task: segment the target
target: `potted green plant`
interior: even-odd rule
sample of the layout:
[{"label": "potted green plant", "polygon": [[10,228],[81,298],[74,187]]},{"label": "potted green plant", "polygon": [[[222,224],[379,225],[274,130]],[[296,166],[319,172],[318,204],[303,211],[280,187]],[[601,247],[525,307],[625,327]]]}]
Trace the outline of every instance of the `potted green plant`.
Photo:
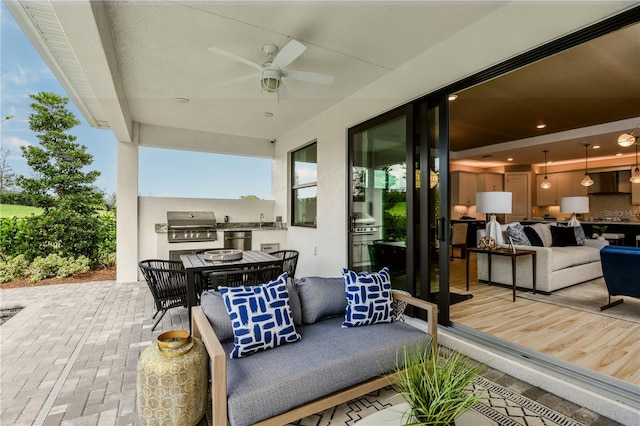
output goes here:
[{"label": "potted green plant", "polygon": [[432,353],[429,349],[425,350],[412,350],[405,347],[403,355],[404,366],[398,369],[398,380],[394,387],[397,391],[403,395],[410,407],[410,411],[406,425],[455,425],[455,419],[463,413],[467,411],[481,399],[482,394],[473,390],[471,385],[474,380],[484,368],[483,364],[472,365],[470,360],[463,355],[443,348]]},{"label": "potted green plant", "polygon": [[603,234],[606,230],[608,227],[608,225],[592,225],[592,227],[594,231],[598,236],[598,239],[604,239]]}]

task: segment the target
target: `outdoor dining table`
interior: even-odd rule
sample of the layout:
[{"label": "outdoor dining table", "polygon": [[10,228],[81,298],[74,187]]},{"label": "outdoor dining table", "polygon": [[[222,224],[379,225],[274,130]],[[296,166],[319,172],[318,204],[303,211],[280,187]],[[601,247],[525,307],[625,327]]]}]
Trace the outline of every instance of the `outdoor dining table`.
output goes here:
[{"label": "outdoor dining table", "polygon": [[179,256],[182,262],[187,275],[187,302],[189,321],[189,328],[190,334],[192,329],[192,319],[191,315],[192,307],[197,304],[197,297],[195,287],[195,279],[196,275],[205,271],[219,271],[229,269],[264,266],[281,260],[273,255],[259,251],[243,251],[241,259],[229,261],[213,260],[208,260],[205,254],[189,254]]}]

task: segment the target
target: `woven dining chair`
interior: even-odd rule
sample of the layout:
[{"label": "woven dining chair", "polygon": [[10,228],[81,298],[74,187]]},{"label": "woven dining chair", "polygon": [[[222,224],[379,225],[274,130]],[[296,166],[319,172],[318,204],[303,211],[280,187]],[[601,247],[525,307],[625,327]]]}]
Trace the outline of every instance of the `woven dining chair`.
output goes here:
[{"label": "woven dining chair", "polygon": [[276,263],[271,265],[254,268],[248,268],[227,270],[212,272],[207,274],[212,284],[213,289],[216,290],[220,287],[252,286],[267,283],[277,278],[284,272],[281,263]]},{"label": "woven dining chair", "polygon": [[153,325],[152,332],[162,319],[167,310],[180,306],[187,307],[187,287],[186,274],[181,261],[174,261],[166,260],[152,259],[139,262],[139,266],[151,292],[156,306],[156,311],[153,317],[155,319],[159,312],[163,312]]},{"label": "woven dining chair", "polygon": [[283,266],[282,271],[287,272],[288,276],[293,280],[294,279],[299,255],[299,251],[293,250],[279,250],[270,254],[283,260]]}]

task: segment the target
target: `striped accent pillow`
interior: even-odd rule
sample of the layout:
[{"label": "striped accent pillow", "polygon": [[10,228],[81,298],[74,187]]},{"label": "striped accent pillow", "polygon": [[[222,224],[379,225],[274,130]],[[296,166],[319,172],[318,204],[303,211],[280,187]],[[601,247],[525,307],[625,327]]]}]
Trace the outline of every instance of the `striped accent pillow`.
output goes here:
[{"label": "striped accent pillow", "polygon": [[391,283],[389,271],[387,266],[377,273],[362,272],[358,273],[343,268],[343,275],[345,282],[345,289],[347,301],[347,307],[345,311],[345,319],[342,325],[343,328],[380,323],[393,322],[392,309],[392,302]]},{"label": "striped accent pillow", "polygon": [[286,343],[295,342],[301,338],[297,332],[292,318],[287,287],[287,276],[285,272],[277,279],[268,283],[256,286],[220,287],[219,290],[223,297],[233,330],[234,338],[234,347],[230,354],[230,358],[239,358]]}]

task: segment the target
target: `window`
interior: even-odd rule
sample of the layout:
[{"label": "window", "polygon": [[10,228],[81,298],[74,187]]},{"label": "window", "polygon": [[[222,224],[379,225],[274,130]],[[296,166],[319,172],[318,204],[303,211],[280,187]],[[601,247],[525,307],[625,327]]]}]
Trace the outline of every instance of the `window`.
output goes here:
[{"label": "window", "polygon": [[317,143],[315,142],[291,153],[291,184],[292,190],[291,194],[292,204],[292,226],[299,226],[316,227],[317,203]]}]

